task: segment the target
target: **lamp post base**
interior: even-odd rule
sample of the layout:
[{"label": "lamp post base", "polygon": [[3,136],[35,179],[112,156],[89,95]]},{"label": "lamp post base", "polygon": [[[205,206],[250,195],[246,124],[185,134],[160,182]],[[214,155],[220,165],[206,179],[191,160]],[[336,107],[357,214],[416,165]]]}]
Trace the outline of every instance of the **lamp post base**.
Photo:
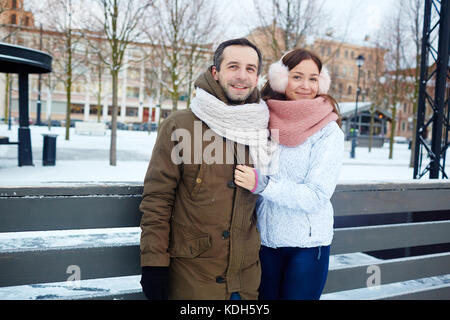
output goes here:
[{"label": "lamp post base", "polygon": [[353,160],[355,157],[355,151],[357,143],[357,135],[355,130],[352,135],[352,140],[350,156]]}]

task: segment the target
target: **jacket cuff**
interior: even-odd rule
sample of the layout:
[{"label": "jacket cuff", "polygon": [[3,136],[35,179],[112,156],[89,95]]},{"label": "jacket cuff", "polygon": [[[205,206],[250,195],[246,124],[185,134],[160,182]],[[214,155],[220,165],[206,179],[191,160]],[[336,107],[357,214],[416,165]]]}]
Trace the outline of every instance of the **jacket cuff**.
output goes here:
[{"label": "jacket cuff", "polygon": [[269,180],[269,177],[270,176],[261,174],[261,173],[258,169],[254,169],[255,173],[255,188],[252,190],[250,191],[254,194],[258,194],[264,191],[267,185]]},{"label": "jacket cuff", "polygon": [[170,258],[169,254],[161,255],[156,255],[151,253],[143,254],[141,252],[141,267],[148,266],[158,266],[165,267],[169,266],[170,262]]}]

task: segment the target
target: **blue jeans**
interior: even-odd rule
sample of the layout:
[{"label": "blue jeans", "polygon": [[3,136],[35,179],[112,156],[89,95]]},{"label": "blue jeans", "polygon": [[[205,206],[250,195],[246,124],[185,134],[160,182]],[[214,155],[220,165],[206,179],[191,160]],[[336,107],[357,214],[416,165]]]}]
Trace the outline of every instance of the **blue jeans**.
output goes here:
[{"label": "blue jeans", "polygon": [[286,247],[274,249],[269,247],[261,246],[260,257],[262,274],[261,283],[259,290],[259,300],[319,300],[324,287],[328,273],[330,249],[330,246],[326,246],[310,248]]}]

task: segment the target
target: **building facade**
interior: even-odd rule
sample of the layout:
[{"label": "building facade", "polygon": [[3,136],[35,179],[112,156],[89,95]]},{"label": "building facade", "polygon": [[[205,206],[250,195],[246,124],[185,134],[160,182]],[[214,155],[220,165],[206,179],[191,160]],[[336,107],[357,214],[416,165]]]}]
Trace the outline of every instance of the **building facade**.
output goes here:
[{"label": "building facade", "polygon": [[4,25],[32,27],[34,26],[34,18],[32,13],[28,11],[24,10],[24,0],[0,0],[0,24]]},{"label": "building facade", "polygon": [[[36,121],[38,101],[41,101],[41,118],[43,122],[50,121],[64,123],[67,111],[67,93],[65,45],[65,33],[52,30],[42,30],[34,24],[33,14],[23,9],[23,0],[14,1],[8,0],[4,7],[8,10],[3,10],[0,15],[0,38],[5,38],[7,42],[49,52],[53,57],[52,73],[42,76],[30,75],[29,114],[31,121]],[[159,52],[154,46],[148,43],[135,43],[128,44],[119,76],[118,101],[118,122],[126,125],[136,123],[158,122],[158,116],[164,118],[171,112],[173,102],[167,89],[160,83],[169,81],[167,71],[162,69],[161,74],[156,73],[161,69],[155,57]],[[112,78],[109,70],[96,53],[89,49],[93,44],[100,50],[108,50],[107,40],[100,35],[84,30],[72,30],[77,43],[74,47],[70,111],[72,120],[110,122],[112,112]],[[6,97],[0,101],[0,119],[6,119],[9,115],[9,108],[13,119],[18,117],[18,82],[17,75],[0,75],[0,97]],[[177,104],[179,110],[187,107],[188,88],[182,87]],[[203,64],[196,67],[197,72],[205,69],[212,59],[212,52],[208,46],[203,51],[205,58]],[[20,17],[29,17],[27,25],[18,23],[24,19],[14,20],[13,15]]]}]

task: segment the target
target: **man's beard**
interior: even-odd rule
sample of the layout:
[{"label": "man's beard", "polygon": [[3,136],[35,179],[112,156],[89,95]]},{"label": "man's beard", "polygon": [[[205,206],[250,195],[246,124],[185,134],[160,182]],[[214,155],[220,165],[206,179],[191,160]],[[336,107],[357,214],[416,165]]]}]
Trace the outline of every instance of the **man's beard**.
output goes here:
[{"label": "man's beard", "polygon": [[246,83],[239,82],[240,84],[244,84],[249,89],[248,93],[244,96],[241,97],[237,96],[237,97],[232,95],[229,91],[228,89],[230,86],[236,84],[234,83],[228,83],[229,86],[222,86],[223,89],[227,98],[231,104],[235,105],[244,103],[251,95],[254,90],[254,88],[250,88],[252,87]]}]

